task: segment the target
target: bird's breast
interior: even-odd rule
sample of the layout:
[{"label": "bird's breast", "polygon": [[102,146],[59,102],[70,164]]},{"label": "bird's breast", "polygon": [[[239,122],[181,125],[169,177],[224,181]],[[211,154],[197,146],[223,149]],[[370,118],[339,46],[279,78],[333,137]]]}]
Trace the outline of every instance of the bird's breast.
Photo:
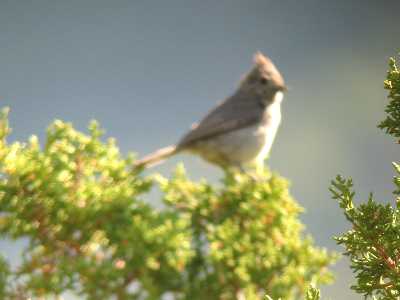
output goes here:
[{"label": "bird's breast", "polygon": [[263,116],[262,121],[258,129],[257,135],[263,142],[259,152],[256,159],[258,161],[263,161],[268,155],[270,151],[278,129],[281,121],[281,110],[280,106],[283,99],[283,93],[279,91],[275,94],[273,101],[265,108]]}]

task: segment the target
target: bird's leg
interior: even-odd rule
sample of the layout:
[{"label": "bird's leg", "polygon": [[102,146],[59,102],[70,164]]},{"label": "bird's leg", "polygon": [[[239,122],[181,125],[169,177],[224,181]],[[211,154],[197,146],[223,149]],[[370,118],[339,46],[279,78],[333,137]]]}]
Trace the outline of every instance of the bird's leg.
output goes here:
[{"label": "bird's leg", "polygon": [[258,174],[255,174],[246,169],[243,165],[244,164],[239,163],[235,163],[237,164],[233,165],[239,169],[241,173],[245,174],[250,177],[254,182],[255,180],[255,182],[259,180],[258,176],[256,175]]},{"label": "bird's leg", "polygon": [[239,163],[236,165],[239,170],[243,173],[247,174],[247,171],[242,164]]}]

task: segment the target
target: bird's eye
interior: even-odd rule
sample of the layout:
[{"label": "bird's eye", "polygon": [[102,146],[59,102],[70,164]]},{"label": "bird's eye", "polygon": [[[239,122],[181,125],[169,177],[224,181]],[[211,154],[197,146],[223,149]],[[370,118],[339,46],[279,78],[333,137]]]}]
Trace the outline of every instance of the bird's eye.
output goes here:
[{"label": "bird's eye", "polygon": [[268,80],[265,78],[261,78],[260,81],[260,83],[264,85],[268,84]]}]

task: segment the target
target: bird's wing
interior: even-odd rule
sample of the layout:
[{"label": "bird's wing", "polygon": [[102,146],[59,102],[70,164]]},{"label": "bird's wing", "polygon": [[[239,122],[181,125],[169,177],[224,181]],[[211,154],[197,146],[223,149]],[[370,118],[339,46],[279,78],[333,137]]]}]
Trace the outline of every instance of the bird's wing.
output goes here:
[{"label": "bird's wing", "polygon": [[262,117],[262,109],[260,105],[261,102],[256,99],[249,99],[249,95],[241,95],[237,93],[232,96],[210,111],[198,124],[194,125],[190,131],[184,136],[178,144],[178,148],[183,148],[195,142],[206,139],[231,131],[252,125],[260,121]]}]

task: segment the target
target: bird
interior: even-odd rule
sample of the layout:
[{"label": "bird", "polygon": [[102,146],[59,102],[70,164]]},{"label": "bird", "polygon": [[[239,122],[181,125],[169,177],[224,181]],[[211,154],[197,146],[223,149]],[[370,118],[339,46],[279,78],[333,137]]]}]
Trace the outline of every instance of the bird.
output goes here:
[{"label": "bird", "polygon": [[287,89],[284,79],[270,58],[257,51],[253,57],[253,65],[249,72],[243,76],[236,91],[230,96],[210,110],[201,121],[193,125],[189,131],[175,144],[160,149],[134,162],[136,168],[147,168],[153,166],[178,153],[187,152],[198,155],[208,162],[224,169],[237,168],[243,172],[247,166],[252,166],[258,169],[264,167],[264,162],[270,151],[281,121],[281,102]]}]

